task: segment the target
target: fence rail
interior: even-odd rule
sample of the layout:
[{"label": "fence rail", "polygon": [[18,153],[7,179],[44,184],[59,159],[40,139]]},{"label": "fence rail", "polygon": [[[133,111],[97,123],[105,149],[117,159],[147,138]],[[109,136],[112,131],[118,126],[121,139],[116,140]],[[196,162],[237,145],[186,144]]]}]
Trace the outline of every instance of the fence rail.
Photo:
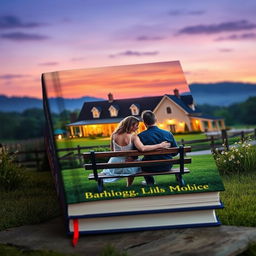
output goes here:
[{"label": "fence rail", "polygon": [[[220,134],[210,135],[206,139],[192,140],[186,140],[182,139],[177,143],[186,146],[192,146],[192,150],[195,151],[199,150],[210,149],[213,151],[217,148],[225,148],[229,150],[230,142],[234,143],[234,139],[244,141],[249,137],[256,140],[256,127],[254,130],[246,131],[233,132],[231,133],[223,129]],[[24,147],[27,145],[32,142],[27,140],[25,146],[20,143],[16,143],[17,147],[7,145],[9,149],[9,152],[15,152],[17,157],[15,161],[26,167],[30,167],[35,168],[38,170],[42,170],[42,168],[45,163],[48,164],[47,161],[46,150],[45,152],[44,146],[43,139],[37,139],[36,142],[40,144],[40,149],[31,149]],[[75,168],[81,166],[84,162],[82,155],[85,151],[101,149],[101,152],[103,147],[106,151],[110,149],[107,145],[87,146],[83,146],[77,145],[77,147],[60,148],[56,150],[61,153],[67,152],[68,153],[59,156],[59,160],[62,162],[70,162],[70,165]],[[36,144],[33,140],[32,143]]]}]

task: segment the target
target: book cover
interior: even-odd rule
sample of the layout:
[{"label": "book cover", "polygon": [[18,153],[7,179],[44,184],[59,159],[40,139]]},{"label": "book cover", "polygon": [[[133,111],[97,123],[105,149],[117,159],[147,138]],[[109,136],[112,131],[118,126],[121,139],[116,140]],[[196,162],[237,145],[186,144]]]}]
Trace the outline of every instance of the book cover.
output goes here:
[{"label": "book cover", "polygon": [[[52,164],[53,173],[61,199],[64,203],[67,216],[76,215],[70,213],[71,209],[88,209],[99,202],[103,202],[100,206],[102,214],[106,205],[116,204],[115,212],[121,212],[120,205],[124,208],[124,213],[129,209],[123,205],[130,204],[132,211],[147,209],[146,204],[152,205],[152,199],[160,210],[162,206],[161,201],[168,197],[174,206],[165,206],[165,208],[208,207],[217,208],[220,204],[218,192],[224,190],[220,176],[216,170],[206,170],[202,173],[192,172],[183,175],[185,182],[184,187],[178,184],[175,175],[163,175],[155,177],[156,182],[155,186],[144,186],[140,183],[144,180],[143,176],[135,178],[132,185],[127,188],[126,183],[128,174],[121,175],[119,179],[109,182],[104,178],[104,189],[99,192],[96,180],[89,180],[88,176],[92,174],[92,170],[87,170],[83,167],[91,161],[83,158],[83,153],[90,151],[101,152],[110,150],[110,137],[122,120],[128,116],[133,116],[140,119],[136,133],[140,133],[147,129],[141,118],[141,113],[146,110],[152,111],[158,120],[156,124],[159,128],[170,132],[174,135],[192,133],[214,130],[224,128],[224,119],[203,115],[197,107],[190,92],[179,61],[164,62],[107,67],[63,71],[44,73],[42,77],[45,110],[48,124],[50,150],[49,154]],[[190,198],[185,196],[193,194],[198,198],[193,205]],[[78,210],[78,215],[83,216],[83,211],[93,215],[93,211],[89,213],[85,210]],[[141,199],[145,199],[141,207],[139,207]],[[203,193],[207,195],[201,200]],[[189,168],[189,163],[185,167]]]}]

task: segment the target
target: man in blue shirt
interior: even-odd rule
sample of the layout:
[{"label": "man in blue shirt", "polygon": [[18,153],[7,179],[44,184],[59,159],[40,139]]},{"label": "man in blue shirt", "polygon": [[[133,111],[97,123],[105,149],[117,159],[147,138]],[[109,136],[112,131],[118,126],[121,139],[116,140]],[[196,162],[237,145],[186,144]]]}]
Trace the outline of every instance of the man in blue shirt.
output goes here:
[{"label": "man in blue shirt", "polygon": [[[172,133],[169,132],[165,130],[161,129],[156,126],[156,118],[153,112],[149,110],[144,110],[146,111],[143,111],[141,116],[145,125],[148,129],[138,134],[138,135],[141,141],[144,145],[152,145],[160,143],[164,141],[170,142],[172,148],[173,147],[177,147],[177,144],[172,134]],[[162,165],[157,165],[145,167],[142,167],[142,172],[146,172],[169,171],[173,165],[169,164],[160,164]],[[174,155],[169,154],[165,154],[166,155],[143,156],[145,157],[141,160],[156,160],[169,159]],[[155,182],[153,176],[144,176],[147,185],[154,185]]]}]

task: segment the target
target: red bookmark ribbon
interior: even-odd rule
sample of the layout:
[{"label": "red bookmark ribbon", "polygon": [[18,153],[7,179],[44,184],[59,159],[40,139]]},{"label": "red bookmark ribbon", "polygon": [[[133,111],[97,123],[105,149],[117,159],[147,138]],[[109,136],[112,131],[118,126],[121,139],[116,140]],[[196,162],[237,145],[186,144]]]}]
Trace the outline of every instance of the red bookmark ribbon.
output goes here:
[{"label": "red bookmark ribbon", "polygon": [[79,237],[79,226],[78,219],[74,219],[73,222],[73,231],[74,229],[72,244],[74,248],[76,245],[77,245]]}]

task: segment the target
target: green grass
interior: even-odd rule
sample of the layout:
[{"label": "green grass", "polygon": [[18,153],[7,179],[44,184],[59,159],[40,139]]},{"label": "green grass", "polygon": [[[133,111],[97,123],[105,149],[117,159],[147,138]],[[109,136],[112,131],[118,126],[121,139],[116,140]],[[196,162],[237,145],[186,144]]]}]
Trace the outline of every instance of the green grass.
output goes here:
[{"label": "green grass", "polygon": [[110,138],[108,137],[105,137],[101,138],[92,139],[88,138],[80,138],[66,139],[56,140],[57,147],[60,148],[77,147],[78,145],[81,147],[88,147],[93,146],[104,145],[109,146],[110,144]]},{"label": "green grass", "polygon": [[186,141],[195,140],[206,139],[206,135],[203,133],[200,133],[196,134],[174,134],[174,136],[177,142],[178,140],[178,142],[182,140],[180,139],[184,139]]},{"label": "green grass", "polygon": [[223,181],[225,185],[225,191],[221,193],[221,198],[224,203],[225,209],[223,210],[218,210],[217,212],[220,219],[223,224],[228,225],[247,226],[256,227],[256,206],[255,202],[256,194],[255,185],[256,173],[251,174],[236,176],[238,175],[232,176],[224,176]]},{"label": "green grass", "polygon": [[57,199],[52,177],[49,172],[44,172],[26,171],[27,179],[21,187],[16,190],[7,192],[2,190],[0,193],[0,200],[1,204],[0,211],[0,230],[3,230],[7,228],[29,224],[34,224],[42,222],[50,219],[60,215],[59,203]]}]

